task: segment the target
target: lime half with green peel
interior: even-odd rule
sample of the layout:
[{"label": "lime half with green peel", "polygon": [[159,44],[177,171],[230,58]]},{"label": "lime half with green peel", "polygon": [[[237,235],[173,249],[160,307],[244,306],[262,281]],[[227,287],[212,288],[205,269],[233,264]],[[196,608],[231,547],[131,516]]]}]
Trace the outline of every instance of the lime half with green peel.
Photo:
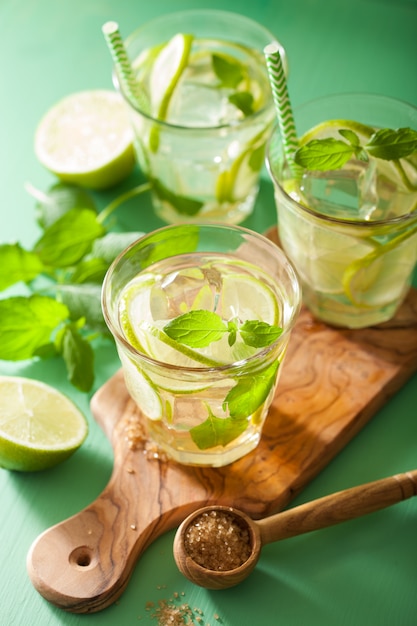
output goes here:
[{"label": "lime half with green peel", "polygon": [[133,134],[125,105],[120,95],[109,90],[91,90],[72,94],[61,100],[50,109],[41,120],[36,130],[34,146],[36,156],[43,166],[64,181],[96,190],[109,188],[120,182],[129,175],[134,166],[135,161],[133,145]]},{"label": "lime half with green peel", "polygon": [[0,466],[9,470],[26,471],[37,471],[46,469],[54,466],[70,457],[83,443],[88,433],[88,425],[84,416],[71,400],[60,392],[46,384],[36,380],[20,377],[1,376],[0,381]]}]

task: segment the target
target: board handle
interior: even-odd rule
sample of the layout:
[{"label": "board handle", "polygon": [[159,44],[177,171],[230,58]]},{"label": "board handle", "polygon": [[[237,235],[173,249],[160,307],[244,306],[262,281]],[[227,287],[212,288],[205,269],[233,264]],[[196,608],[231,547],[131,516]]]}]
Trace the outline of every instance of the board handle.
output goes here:
[{"label": "board handle", "polygon": [[155,500],[137,487],[141,485],[137,475],[129,475],[125,465],[114,473],[107,487],[93,503],[75,515],[43,532],[33,543],[27,555],[27,568],[29,576],[36,590],[47,600],[60,608],[73,613],[88,613],[102,610],[117,600],[126,587],[137,561],[148,545],[160,535],[178,525],[190,510],[187,506],[165,511],[155,504]]}]

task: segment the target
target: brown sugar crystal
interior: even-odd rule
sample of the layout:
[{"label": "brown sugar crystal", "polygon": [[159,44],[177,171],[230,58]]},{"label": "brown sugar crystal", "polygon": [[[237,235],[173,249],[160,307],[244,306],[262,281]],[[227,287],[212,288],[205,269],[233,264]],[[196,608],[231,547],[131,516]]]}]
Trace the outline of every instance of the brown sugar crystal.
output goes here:
[{"label": "brown sugar crystal", "polygon": [[207,569],[218,571],[229,571],[235,569],[247,561],[251,553],[251,542],[248,528],[230,512],[213,510],[204,512],[193,520],[186,530],[184,544],[188,555],[198,564]]}]

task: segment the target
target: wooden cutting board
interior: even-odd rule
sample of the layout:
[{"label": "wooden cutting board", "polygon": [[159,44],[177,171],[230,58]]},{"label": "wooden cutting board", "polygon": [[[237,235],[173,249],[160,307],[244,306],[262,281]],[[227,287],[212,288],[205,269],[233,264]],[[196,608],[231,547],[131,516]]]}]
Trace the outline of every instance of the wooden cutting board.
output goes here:
[{"label": "wooden cutting board", "polygon": [[268,416],[260,443],[256,450],[231,465],[219,469],[188,467],[156,457],[138,437],[142,432],[141,415],[129,396],[120,370],[97,392],[90,403],[93,415],[111,442],[114,452],[114,468],[109,484],[94,502],[79,513],[47,530],[35,540],[28,554],[27,565],[32,584],[47,600],[63,609],[78,614],[99,611],[114,602],[125,589],[137,560],[150,543],[167,530],[177,527],[188,514],[199,507],[213,503],[235,506],[257,519],[283,508],[349,441],[405,382],[417,369],[417,291],[412,289],[394,320],[382,326],[360,330],[337,330],[314,320],[307,310],[303,309],[292,335],[278,390]]}]

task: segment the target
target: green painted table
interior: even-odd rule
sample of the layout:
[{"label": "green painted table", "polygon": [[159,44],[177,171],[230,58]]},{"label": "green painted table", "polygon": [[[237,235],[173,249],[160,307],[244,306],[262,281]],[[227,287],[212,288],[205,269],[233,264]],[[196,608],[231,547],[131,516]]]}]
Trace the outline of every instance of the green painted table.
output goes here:
[{"label": "green painted table", "polygon": [[[90,412],[90,397],[120,367],[113,345],[104,343],[96,349],[96,379],[91,395],[82,394],[69,386],[61,361],[10,363],[0,361],[0,373],[38,378],[69,394],[90,419],[90,433],[84,445],[70,460],[51,470],[36,474],[21,474],[0,470],[0,559],[1,567],[0,623],[5,626],[156,624],[155,608],[160,600],[183,601],[202,611],[202,625],[244,626],[281,624],[285,626],[411,626],[417,623],[417,500],[412,499],[368,517],[265,547],[256,570],[241,586],[222,592],[207,591],[186,581],[176,569],[172,555],[173,531],[169,531],[150,545],[138,563],[126,591],[116,603],[101,612],[86,616],[67,613],[49,604],[33,587],[26,571],[26,555],[34,539],[47,528],[71,516],[92,502],[109,482],[113,463],[111,446]],[[51,0],[4,0],[0,3],[2,88],[0,102],[0,163],[3,183],[0,216],[0,242],[17,241],[29,247],[38,237],[33,200],[25,190],[26,182],[45,190],[55,181],[37,162],[33,153],[33,134],[40,117],[54,102],[72,92],[95,88],[111,88],[111,62],[101,34],[101,24],[110,19],[117,20],[124,35],[136,26],[160,14],[195,7],[193,0],[156,0],[152,3],[139,3],[132,0],[77,0],[58,2]],[[228,0],[211,0],[205,6],[243,13],[268,26],[286,47],[290,65],[289,87],[294,105],[324,94],[348,91],[368,91],[382,93],[417,104],[417,0],[350,0],[294,0],[285,4],[274,0]],[[417,467],[417,376],[413,377],[291,503],[296,504],[348,487]],[[131,201],[117,212],[121,228],[146,231],[162,225],[146,204]],[[244,225],[262,232],[276,222],[272,188],[265,171],[255,213]],[[141,179],[137,172],[120,188],[96,197],[102,209],[122,190]]]}]

